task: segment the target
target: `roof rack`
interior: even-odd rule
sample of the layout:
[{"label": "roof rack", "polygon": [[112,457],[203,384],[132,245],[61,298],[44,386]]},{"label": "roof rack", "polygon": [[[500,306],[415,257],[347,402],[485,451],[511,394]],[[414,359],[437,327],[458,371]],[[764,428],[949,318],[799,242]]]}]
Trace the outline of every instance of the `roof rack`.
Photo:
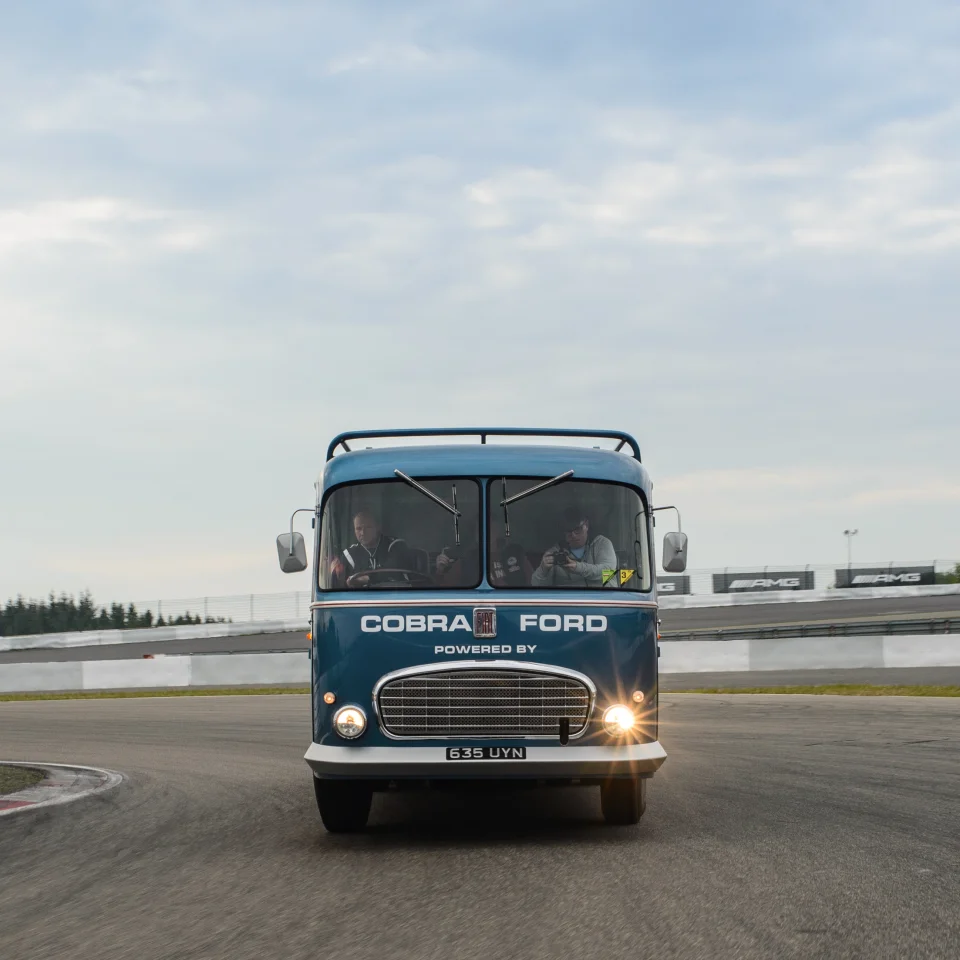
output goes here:
[{"label": "roof rack", "polygon": [[335,437],[327,449],[327,461],[333,458],[338,447],[350,453],[349,442],[364,439],[420,437],[479,437],[480,444],[486,444],[488,437],[520,436],[525,437],[551,437],[599,439],[610,439],[619,441],[615,449],[619,451],[625,446],[629,445],[636,460],[641,461],[640,449],[637,441],[629,434],[619,431],[599,430],[510,428],[480,428],[401,429],[345,432]]}]

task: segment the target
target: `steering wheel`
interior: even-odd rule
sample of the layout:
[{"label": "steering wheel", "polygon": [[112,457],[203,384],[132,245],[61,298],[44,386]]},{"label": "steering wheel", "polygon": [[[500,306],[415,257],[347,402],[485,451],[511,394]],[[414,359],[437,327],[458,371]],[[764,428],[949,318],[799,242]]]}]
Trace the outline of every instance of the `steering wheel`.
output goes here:
[{"label": "steering wheel", "polygon": [[[401,568],[384,568],[380,567],[371,570],[359,571],[347,577],[345,581],[345,586],[350,588],[393,580],[400,581],[409,586],[424,586],[433,584],[433,578],[428,575],[416,570]],[[363,578],[364,583],[360,583]]]}]

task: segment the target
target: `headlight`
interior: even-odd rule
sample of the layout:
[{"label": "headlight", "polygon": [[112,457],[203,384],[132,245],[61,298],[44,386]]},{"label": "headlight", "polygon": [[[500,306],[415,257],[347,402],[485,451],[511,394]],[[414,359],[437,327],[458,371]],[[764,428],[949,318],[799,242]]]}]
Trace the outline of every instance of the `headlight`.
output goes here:
[{"label": "headlight", "polygon": [[360,736],[365,730],[367,721],[363,710],[355,706],[344,706],[335,713],[333,720],[334,730],[342,737],[348,739],[354,739]]},{"label": "headlight", "polygon": [[608,707],[603,716],[603,722],[606,732],[612,736],[622,736],[632,731],[636,723],[636,719],[633,712],[629,707],[617,704]]}]

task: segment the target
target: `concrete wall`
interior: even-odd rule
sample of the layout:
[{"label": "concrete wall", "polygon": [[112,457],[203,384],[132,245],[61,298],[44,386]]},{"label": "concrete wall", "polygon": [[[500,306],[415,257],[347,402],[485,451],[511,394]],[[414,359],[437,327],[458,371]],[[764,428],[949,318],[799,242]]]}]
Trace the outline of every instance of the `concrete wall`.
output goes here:
[{"label": "concrete wall", "polygon": [[[664,674],[780,670],[806,670],[855,668],[960,666],[960,634],[939,636],[930,635],[707,641],[661,641],[660,669]],[[305,652],[170,656],[151,659],[78,661],[64,663],[10,664],[0,665],[0,693],[50,691],[204,687],[291,684],[309,685],[309,659]]]},{"label": "concrete wall", "polygon": [[960,634],[944,635],[864,636],[860,637],[760,639],[721,641],[661,641],[660,671],[666,674],[698,672],[715,672],[916,667],[960,666]]},{"label": "concrete wall", "polygon": [[25,692],[79,691],[153,689],[168,689],[198,687],[298,684],[310,685],[309,659],[305,651],[297,653],[169,656],[145,659],[74,661],[64,663],[12,664],[0,665],[0,693]]},{"label": "concrete wall", "polygon": [[83,689],[82,670],[83,664],[78,661],[62,663],[28,663],[6,664],[0,666],[0,693],[44,691],[50,692]]}]

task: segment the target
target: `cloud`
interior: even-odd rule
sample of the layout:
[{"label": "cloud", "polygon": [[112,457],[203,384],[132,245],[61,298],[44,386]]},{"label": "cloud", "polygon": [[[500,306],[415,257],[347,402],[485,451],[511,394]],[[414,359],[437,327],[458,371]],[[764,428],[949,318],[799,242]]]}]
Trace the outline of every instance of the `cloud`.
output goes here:
[{"label": "cloud", "polygon": [[[637,434],[660,495],[681,503],[701,563],[830,558],[838,526],[860,525],[876,556],[956,552],[960,526],[953,479],[960,467],[956,393],[960,108],[956,10],[923,0],[907,11],[855,2],[787,7],[606,4],[280,3],[89,4],[55,17],[26,6],[0,38],[0,313],[0,444],[4,452],[5,542],[63,543],[62,522],[47,509],[54,500],[72,516],[70,571],[92,546],[89,586],[104,595],[121,574],[127,595],[186,591],[166,546],[158,563],[119,549],[131,523],[145,543],[173,530],[190,546],[189,577],[228,582],[223,544],[251,563],[244,589],[289,589],[274,569],[273,528],[306,496],[330,434],[354,426],[495,421],[520,424],[621,426]],[[46,547],[6,565],[0,586],[42,593],[73,573],[45,559]]]},{"label": "cloud", "polygon": [[8,255],[17,252],[49,252],[54,248],[78,245],[100,248],[117,257],[128,257],[145,247],[180,249],[197,249],[208,245],[212,239],[212,230],[191,215],[180,211],[167,210],[116,197],[95,196],[68,200],[51,200],[17,208],[0,209],[0,251]]},{"label": "cloud", "polygon": [[[867,142],[814,147],[798,145],[796,155],[763,155],[797,134],[788,125],[740,126],[736,140],[725,142],[725,128],[647,112],[636,118],[620,116],[599,122],[597,156],[601,157],[604,136],[638,154],[633,160],[615,159],[578,173],[549,169],[512,168],[466,186],[470,223],[475,229],[499,231],[517,239],[520,246],[557,248],[582,243],[585,234],[634,246],[740,247],[748,255],[785,254],[792,248],[860,253],[937,251],[960,245],[960,206],[952,200],[960,191],[960,173],[939,144],[923,144],[930,120],[924,119],[913,132],[904,122],[897,123],[898,146],[891,145],[889,131],[881,127]],[[948,139],[960,138],[960,125],[952,110],[946,113],[939,134]],[[644,159],[644,152],[662,157]]]},{"label": "cloud", "polygon": [[196,91],[185,76],[169,68],[149,67],[141,69],[87,73],[74,79],[67,89],[49,93],[36,101],[20,106],[16,113],[28,131],[37,134],[68,130],[98,130],[114,132],[133,126],[189,126],[210,120],[214,106]]},{"label": "cloud", "polygon": [[366,48],[361,52],[336,56],[326,63],[326,74],[334,75],[360,71],[380,70],[385,71],[446,70],[465,66],[471,58],[466,52],[440,51],[431,51],[412,43],[402,44],[376,44]]},{"label": "cloud", "polygon": [[846,466],[842,467],[799,467],[788,470],[766,468],[706,470],[662,478],[660,484],[673,498],[696,500],[730,516],[751,517],[802,514],[812,510],[839,513],[853,509],[875,507],[949,506],[960,503],[960,484],[927,467],[914,470],[911,483],[903,483],[884,470]]}]

